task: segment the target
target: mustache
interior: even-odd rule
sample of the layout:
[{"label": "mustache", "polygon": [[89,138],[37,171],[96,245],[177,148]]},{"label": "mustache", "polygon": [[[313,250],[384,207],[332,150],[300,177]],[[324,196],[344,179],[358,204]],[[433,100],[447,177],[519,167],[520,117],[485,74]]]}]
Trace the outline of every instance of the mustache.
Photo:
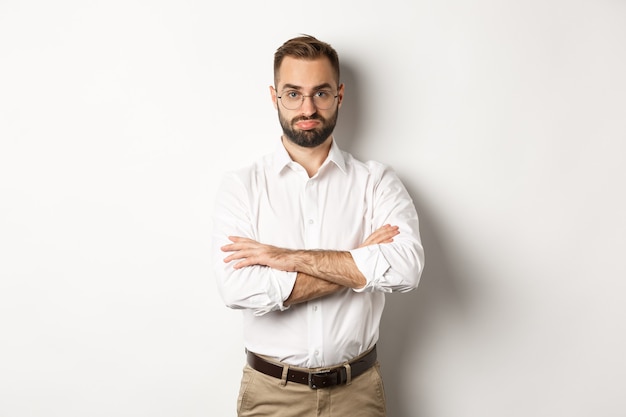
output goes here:
[{"label": "mustache", "polygon": [[300,116],[292,119],[292,123],[296,123],[300,121],[315,120],[324,121],[326,120],[322,117],[316,114],[314,114],[310,116]]}]

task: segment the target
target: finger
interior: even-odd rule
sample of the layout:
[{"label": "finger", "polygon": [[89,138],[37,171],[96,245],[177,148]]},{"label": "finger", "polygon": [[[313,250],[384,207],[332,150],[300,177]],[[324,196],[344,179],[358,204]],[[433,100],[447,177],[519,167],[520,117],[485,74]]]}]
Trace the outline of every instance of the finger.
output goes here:
[{"label": "finger", "polygon": [[243,250],[248,248],[250,247],[240,243],[235,243],[231,244],[228,244],[221,247],[220,249],[225,252],[231,252]]},{"label": "finger", "polygon": [[380,232],[378,233],[383,233],[399,229],[399,227],[394,225],[394,226],[387,224],[388,225],[384,225],[377,229],[374,233]]},{"label": "finger", "polygon": [[228,238],[231,242],[236,243],[248,242],[251,243],[258,243],[254,240],[249,238],[237,236],[228,236]]},{"label": "finger", "polygon": [[237,270],[249,266],[254,265],[254,262],[251,261],[246,259],[233,265],[233,268]]},{"label": "finger", "polygon": [[239,270],[240,269],[251,266],[258,265],[259,265],[258,261],[254,258],[250,258],[236,257],[238,258],[234,258],[227,260],[228,258],[227,257],[224,261],[227,263],[233,261],[239,261],[232,265],[233,269]]},{"label": "finger", "polygon": [[220,248],[221,250],[226,252],[231,251],[235,251],[247,249],[251,249],[259,246],[259,243],[253,240],[245,238],[239,238],[233,237],[233,239],[229,238],[234,242],[229,244],[225,245]]},{"label": "finger", "polygon": [[384,239],[395,236],[399,233],[399,230],[397,226],[391,227],[392,226],[389,227],[381,228],[375,231],[368,239],[369,240],[377,240]]},{"label": "finger", "polygon": [[399,227],[397,226],[388,226],[378,230],[379,233],[385,235],[395,235],[399,233]]},{"label": "finger", "polygon": [[391,238],[399,234],[399,230],[397,229],[392,229],[390,230],[384,231],[379,237],[384,239],[385,238]]},{"label": "finger", "polygon": [[234,260],[239,259],[237,257],[233,255],[231,255],[227,256],[227,257],[223,259],[224,263],[228,263]]},{"label": "finger", "polygon": [[250,257],[251,255],[252,254],[247,251],[236,251],[228,255],[225,259],[224,257],[224,262],[228,263],[229,262],[236,260],[245,259]]},{"label": "finger", "polygon": [[224,252],[234,251],[235,249],[232,248],[232,245],[228,244],[229,245],[225,245],[221,247],[220,246],[220,250],[222,250]]}]

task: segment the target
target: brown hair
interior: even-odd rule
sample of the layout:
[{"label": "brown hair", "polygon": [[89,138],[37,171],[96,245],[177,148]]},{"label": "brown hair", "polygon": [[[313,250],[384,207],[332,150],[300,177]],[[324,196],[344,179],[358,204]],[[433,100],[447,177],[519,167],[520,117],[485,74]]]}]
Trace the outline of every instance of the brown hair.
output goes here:
[{"label": "brown hair", "polygon": [[320,41],[314,37],[309,35],[304,35],[286,41],[282,46],[278,48],[274,55],[274,76],[275,84],[278,84],[278,73],[283,60],[287,55],[294,58],[311,60],[323,57],[326,57],[330,62],[335,73],[338,84],[340,74],[338,54],[330,44]]}]

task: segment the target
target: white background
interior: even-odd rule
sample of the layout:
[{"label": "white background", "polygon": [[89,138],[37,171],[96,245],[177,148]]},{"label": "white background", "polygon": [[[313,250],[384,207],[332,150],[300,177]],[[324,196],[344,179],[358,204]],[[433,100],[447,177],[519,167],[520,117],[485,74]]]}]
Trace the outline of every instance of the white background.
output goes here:
[{"label": "white background", "polygon": [[160,417],[233,416],[243,356],[239,313],[225,308],[217,296],[209,262],[210,213],[220,174],[272,150],[280,132],[269,94],[274,50],[286,39],[306,32],[331,43],[339,51],[347,94],[336,134],[338,144],[362,159],[375,159],[393,166],[413,196],[421,218],[427,266],[417,292],[390,296],[382,325],[380,348],[391,417],[623,417],[626,413],[626,268],[623,255],[626,248],[626,2],[621,0],[569,1],[337,1],[300,2],[275,0],[239,2],[166,1],[0,1],[0,417]]}]

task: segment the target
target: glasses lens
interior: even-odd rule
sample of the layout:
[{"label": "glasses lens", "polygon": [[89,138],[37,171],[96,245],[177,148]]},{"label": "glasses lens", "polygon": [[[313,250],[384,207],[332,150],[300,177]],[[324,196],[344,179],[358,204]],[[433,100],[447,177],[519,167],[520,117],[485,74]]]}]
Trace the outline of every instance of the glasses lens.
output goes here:
[{"label": "glasses lens", "polygon": [[335,96],[329,91],[322,90],[317,92],[313,96],[313,100],[317,108],[321,110],[325,110],[330,108],[334,104]]},{"label": "glasses lens", "polygon": [[303,101],[303,98],[301,93],[294,91],[289,91],[291,92],[286,92],[282,94],[281,98],[282,104],[283,102],[284,107],[290,110],[294,110],[300,107]]}]

